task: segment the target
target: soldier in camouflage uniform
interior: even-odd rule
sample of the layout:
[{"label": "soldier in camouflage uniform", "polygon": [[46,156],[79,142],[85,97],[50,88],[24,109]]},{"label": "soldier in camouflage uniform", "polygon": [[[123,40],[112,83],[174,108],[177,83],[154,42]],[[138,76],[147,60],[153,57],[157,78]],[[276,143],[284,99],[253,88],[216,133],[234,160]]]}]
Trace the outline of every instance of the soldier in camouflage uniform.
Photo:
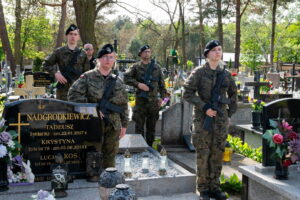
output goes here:
[{"label": "soldier in camouflage uniform", "polygon": [[[151,147],[155,138],[155,130],[156,122],[159,117],[159,110],[162,100],[166,96],[166,92],[163,75],[160,66],[154,63],[153,71],[151,73],[151,82],[152,88],[146,85],[143,80],[148,67],[149,67],[151,60],[151,50],[148,44],[140,48],[139,55],[141,57],[141,61],[135,64],[125,72],[124,77],[124,83],[137,88],[136,97],[136,104],[133,109],[133,113],[132,120],[135,121],[135,132],[144,136],[144,125],[146,122],[146,136],[145,138],[148,145]],[[147,96],[146,98],[141,95],[142,92],[147,92]]]},{"label": "soldier in camouflage uniform", "polygon": [[[54,76],[59,83],[56,92],[56,98],[62,100],[67,100],[67,94],[70,87],[75,80],[79,78],[80,74],[90,69],[89,61],[84,50],[80,50],[77,46],[77,44],[80,38],[79,34],[79,30],[75,24],[70,25],[65,34],[67,38],[67,45],[59,48],[55,50],[51,55],[47,56],[43,63],[44,68],[50,75]],[[62,72],[67,71],[67,67],[71,67],[77,71],[79,75],[75,75],[70,81],[70,78],[62,75]],[[74,66],[68,66],[72,64]],[[65,72],[68,73],[70,72]]]},{"label": "soldier in camouflage uniform", "polygon": [[97,55],[97,64],[95,68],[85,73],[76,81],[73,84],[69,90],[68,95],[68,100],[81,103],[98,103],[103,97],[104,92],[108,86],[112,84],[112,81],[116,81],[114,86],[112,89],[112,96],[108,100],[110,103],[122,108],[123,112],[119,113],[111,111],[108,115],[104,115],[101,111],[102,108],[100,106],[100,117],[105,120],[104,127],[104,134],[102,146],[96,146],[97,151],[102,151],[103,155],[103,168],[111,167],[115,167],[115,157],[118,151],[119,143],[119,139],[125,135],[128,122],[128,99],[124,84],[116,75],[112,74],[112,69],[114,65],[116,56],[112,45],[107,44],[100,49]]},{"label": "soldier in camouflage uniform", "polygon": [[[183,98],[190,103],[194,105],[193,120],[193,131],[192,140],[193,144],[196,148],[197,162],[197,188],[200,193],[200,199],[205,200],[209,200],[211,196],[217,200],[222,200],[227,199],[225,195],[220,189],[219,179],[222,167],[222,159],[228,132],[229,119],[236,110],[237,108],[237,88],[233,79],[228,71],[223,71],[223,66],[221,61],[222,55],[222,48],[219,42],[215,40],[208,42],[204,51],[204,54],[208,61],[202,66],[197,68],[191,73],[184,86],[184,91]],[[220,94],[229,104],[218,103],[218,108],[222,111],[220,113],[212,109],[211,100],[211,92],[217,80],[217,73],[220,73],[222,70],[225,74],[223,81],[220,88]],[[212,127],[211,131],[205,130],[203,126],[205,117],[213,117]]]}]

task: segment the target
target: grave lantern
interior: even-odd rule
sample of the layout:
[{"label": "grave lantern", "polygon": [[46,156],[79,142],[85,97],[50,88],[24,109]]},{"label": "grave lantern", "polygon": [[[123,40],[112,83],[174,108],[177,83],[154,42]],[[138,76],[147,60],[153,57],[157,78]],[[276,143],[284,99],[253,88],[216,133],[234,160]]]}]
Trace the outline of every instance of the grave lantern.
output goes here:
[{"label": "grave lantern", "polygon": [[224,164],[231,164],[231,156],[233,151],[229,142],[226,141],[225,149],[223,155],[223,160]]},{"label": "grave lantern", "polygon": [[125,178],[130,178],[132,175],[131,160],[131,155],[128,149],[126,149],[124,156],[124,174]]},{"label": "grave lantern", "polygon": [[242,95],[242,99],[243,103],[249,103],[248,100],[248,98],[250,91],[247,87],[243,87],[245,88],[241,91]]},{"label": "grave lantern", "polygon": [[160,153],[160,160],[159,175],[161,176],[166,175],[167,171],[167,153],[165,149],[166,148],[162,148],[161,152]]},{"label": "grave lantern", "polygon": [[148,173],[149,171],[149,155],[148,157],[147,152],[144,152],[142,160],[142,172],[144,173]]}]

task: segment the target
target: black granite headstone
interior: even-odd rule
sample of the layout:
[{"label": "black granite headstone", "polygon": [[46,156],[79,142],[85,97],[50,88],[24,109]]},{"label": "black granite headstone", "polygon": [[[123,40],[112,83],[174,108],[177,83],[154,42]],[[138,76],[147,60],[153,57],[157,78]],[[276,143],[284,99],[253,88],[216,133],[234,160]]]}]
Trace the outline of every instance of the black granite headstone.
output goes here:
[{"label": "black granite headstone", "polygon": [[[300,99],[288,98],[284,98],[286,99],[281,99],[271,102],[267,104],[263,107],[262,120],[261,118],[263,129],[263,133],[268,129],[272,129],[272,127],[270,127],[269,120],[270,119],[277,121],[281,121],[284,120],[288,122],[289,124],[293,126],[294,131],[299,132],[300,130]],[[263,166],[271,166],[275,165],[275,161],[272,158],[272,154],[274,150],[269,147],[266,139],[263,139]]]},{"label": "black granite headstone", "polygon": [[34,87],[46,87],[50,85],[50,84],[54,82],[54,77],[50,76],[50,74],[49,73],[41,72],[25,72],[24,76],[26,77],[26,75],[33,75],[34,83]]},{"label": "black granite headstone", "polygon": [[78,178],[84,178],[86,169],[86,156],[87,152],[95,150],[95,145],[100,145],[102,138],[102,122],[99,117],[99,114],[96,108],[96,104],[84,104],[68,102],[52,99],[32,99],[13,102],[5,105],[3,115],[9,130],[16,130],[20,135],[19,139],[22,145],[21,151],[24,158],[30,160],[32,170],[36,177],[36,181],[50,180],[51,176],[50,166],[54,163],[56,153],[61,153],[65,161],[69,166],[70,174]]}]

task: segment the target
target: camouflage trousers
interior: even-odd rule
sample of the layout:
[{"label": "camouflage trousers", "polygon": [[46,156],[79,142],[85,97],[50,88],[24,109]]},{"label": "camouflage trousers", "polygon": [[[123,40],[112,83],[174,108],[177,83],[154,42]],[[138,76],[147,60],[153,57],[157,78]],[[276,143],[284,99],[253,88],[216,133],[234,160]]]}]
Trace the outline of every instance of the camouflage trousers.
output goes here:
[{"label": "camouflage trousers", "polygon": [[202,129],[203,121],[194,120],[192,140],[193,144],[196,148],[196,154],[197,176],[197,189],[199,192],[207,190],[211,190],[212,191],[220,188],[220,183],[219,178],[221,173],[223,160],[223,154],[225,146],[228,130],[228,121],[226,120],[220,121],[213,124],[213,131],[209,132]]},{"label": "camouflage trousers", "polygon": [[[155,101],[149,101],[146,99],[141,98],[137,98],[135,107],[133,109],[133,113],[132,120],[135,121],[135,133],[143,135],[148,145],[152,146],[153,143],[155,138],[155,131],[156,123],[159,118],[159,108],[158,103],[155,99]],[[144,136],[145,132],[145,131],[144,127],[146,123],[146,135]]]},{"label": "camouflage trousers", "polygon": [[68,83],[64,85],[65,86],[61,88],[57,88],[56,91],[56,99],[62,100],[64,101],[68,101],[67,97],[68,91],[71,85],[72,84],[68,84]]},{"label": "camouflage trousers", "polygon": [[115,167],[115,158],[118,152],[119,148],[119,140],[120,130],[116,130],[111,126],[113,125],[106,125],[104,128],[104,134],[102,140],[103,140],[102,144],[97,143],[93,142],[88,142],[87,145],[93,145],[98,152],[102,152],[103,157],[102,168],[105,169],[109,167]]}]

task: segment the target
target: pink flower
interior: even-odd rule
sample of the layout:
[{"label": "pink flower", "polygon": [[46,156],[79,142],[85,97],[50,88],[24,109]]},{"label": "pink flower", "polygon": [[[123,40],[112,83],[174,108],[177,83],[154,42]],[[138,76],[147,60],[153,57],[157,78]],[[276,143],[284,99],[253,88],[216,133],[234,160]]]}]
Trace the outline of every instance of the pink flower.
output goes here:
[{"label": "pink flower", "polygon": [[282,144],[283,142],[283,136],[280,134],[274,134],[274,137],[273,135],[272,139],[275,144]]},{"label": "pink flower", "polygon": [[283,121],[282,124],[283,129],[286,131],[291,131],[293,127],[294,126],[290,126],[288,123],[288,122]]}]

